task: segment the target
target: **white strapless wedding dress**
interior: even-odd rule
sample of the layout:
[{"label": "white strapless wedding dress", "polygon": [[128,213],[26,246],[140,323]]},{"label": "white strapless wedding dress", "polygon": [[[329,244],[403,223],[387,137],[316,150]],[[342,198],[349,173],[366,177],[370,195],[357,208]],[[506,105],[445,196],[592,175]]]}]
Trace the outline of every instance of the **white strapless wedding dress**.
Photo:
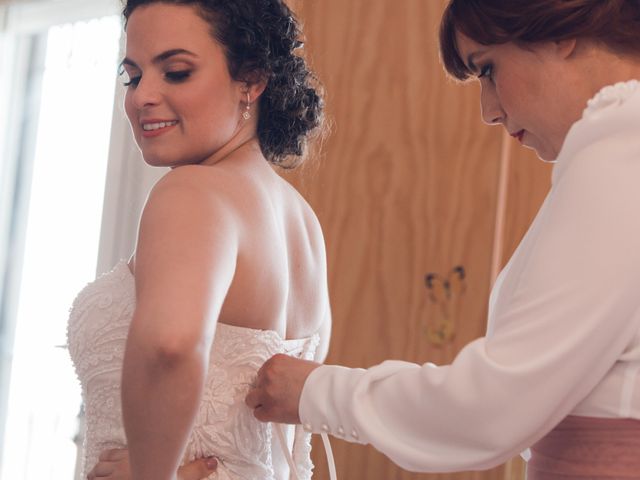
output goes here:
[{"label": "white strapless wedding dress", "polygon": [[[285,457],[278,442],[275,425],[258,422],[244,402],[245,396],[261,365],[275,353],[285,353],[312,361],[319,341],[318,335],[301,340],[283,340],[276,331],[265,331],[218,324],[210,358],[210,363],[203,396],[184,456],[184,462],[213,454],[219,461],[218,473],[208,477],[217,480],[277,480],[278,472],[289,471]],[[113,269],[85,287],[77,297],[71,309],[67,332],[69,351],[82,387],[85,415],[83,478],[95,464],[102,450],[125,447],[126,440],[123,426],[120,395],[120,384],[126,338],[136,303],[134,280],[126,261],[122,260]],[[310,435],[300,427],[285,427],[294,463],[299,479],[310,479],[312,474]]]}]

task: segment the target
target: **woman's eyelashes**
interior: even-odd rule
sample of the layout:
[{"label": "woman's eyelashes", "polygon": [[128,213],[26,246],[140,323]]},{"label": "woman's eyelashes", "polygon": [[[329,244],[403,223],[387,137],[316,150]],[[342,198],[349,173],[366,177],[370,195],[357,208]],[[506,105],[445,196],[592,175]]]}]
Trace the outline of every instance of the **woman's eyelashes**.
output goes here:
[{"label": "woman's eyelashes", "polygon": [[139,83],[141,79],[141,76],[128,76],[129,80],[125,80],[122,84],[126,87],[133,87],[135,88]]},{"label": "woman's eyelashes", "polygon": [[[171,71],[164,73],[164,79],[170,83],[181,83],[187,80],[191,76],[192,72],[191,70],[181,70],[179,71]],[[130,75],[126,74],[121,74],[129,79],[123,82],[124,87],[132,87],[134,88],[138,86],[142,78],[142,75]]]},{"label": "woman's eyelashes", "polygon": [[191,76],[192,72],[189,70],[181,70],[179,71],[170,71],[165,73],[165,78],[169,81],[173,83],[179,83],[187,80]]},{"label": "woman's eyelashes", "polygon": [[482,66],[478,75],[478,79],[484,78],[488,78],[489,80],[493,80],[493,70],[494,68],[492,64],[487,64],[483,66]]}]

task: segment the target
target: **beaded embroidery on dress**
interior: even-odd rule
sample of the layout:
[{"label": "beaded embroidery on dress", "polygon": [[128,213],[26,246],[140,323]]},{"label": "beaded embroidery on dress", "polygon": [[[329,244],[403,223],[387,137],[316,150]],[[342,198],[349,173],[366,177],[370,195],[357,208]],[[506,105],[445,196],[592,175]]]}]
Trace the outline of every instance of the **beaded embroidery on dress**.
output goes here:
[{"label": "beaded embroidery on dress", "polygon": [[[218,324],[211,354],[205,390],[184,457],[184,462],[214,454],[219,460],[218,470],[208,478],[219,480],[251,479],[256,480],[274,480],[282,465],[274,465],[273,449],[279,449],[273,425],[258,422],[244,402],[245,395],[258,370],[266,360],[276,353],[286,353],[301,358],[312,360],[319,342],[319,336],[296,340],[283,340],[276,331],[265,331]],[[82,393],[85,409],[85,438],[82,479],[95,464],[102,450],[125,447],[126,440],[122,420],[120,396],[120,384],[126,337],[135,307],[135,284],[126,261],[122,260],[113,269],[85,287],[78,295],[71,309],[67,331],[69,351],[82,387]],[[298,426],[295,430],[292,455],[300,479],[311,479],[312,471],[310,434]]]}]

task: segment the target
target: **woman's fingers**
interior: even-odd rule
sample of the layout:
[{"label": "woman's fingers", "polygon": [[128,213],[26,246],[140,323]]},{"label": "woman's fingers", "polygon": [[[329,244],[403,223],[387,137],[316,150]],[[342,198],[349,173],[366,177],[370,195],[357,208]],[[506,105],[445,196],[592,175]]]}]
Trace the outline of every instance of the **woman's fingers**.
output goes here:
[{"label": "woman's fingers", "polygon": [[87,476],[88,480],[100,479],[107,480],[130,480],[130,473],[128,449],[113,449],[101,452],[98,463],[92,469]]},{"label": "woman's fingers", "polygon": [[123,459],[128,458],[128,449],[116,449],[106,450],[102,452],[99,457],[99,460],[104,462],[111,461],[118,461]]},{"label": "woman's fingers", "polygon": [[203,480],[217,470],[217,460],[211,456],[210,458],[197,459],[179,468],[178,473],[178,480]]},{"label": "woman's fingers", "polygon": [[[105,480],[131,480],[128,449],[113,449],[104,451],[100,454],[99,461],[87,476],[88,480],[100,479]],[[217,470],[217,460],[213,457],[198,459],[190,463],[179,468],[178,473],[178,480],[203,480]]]},{"label": "woman's fingers", "polygon": [[117,474],[113,464],[109,462],[100,462],[94,466],[87,476],[87,480],[100,479],[107,479],[115,480],[123,477],[113,476]]},{"label": "woman's fingers", "polygon": [[253,387],[249,391],[245,399],[247,406],[253,409],[255,418],[264,422],[269,421],[294,424],[300,422],[298,411],[299,402],[304,383],[311,372],[321,364],[295,358],[282,354],[276,354],[265,362],[258,372]]}]

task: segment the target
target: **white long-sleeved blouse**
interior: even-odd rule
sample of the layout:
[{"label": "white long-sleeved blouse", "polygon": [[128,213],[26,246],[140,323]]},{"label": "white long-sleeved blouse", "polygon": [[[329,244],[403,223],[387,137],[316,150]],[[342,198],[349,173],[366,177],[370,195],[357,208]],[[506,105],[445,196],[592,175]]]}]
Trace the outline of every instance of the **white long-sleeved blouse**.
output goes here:
[{"label": "white long-sleeved blouse", "polygon": [[487,335],[465,346],[450,365],[416,364],[390,360],[366,370],[324,365],[314,371],[305,383],[298,411],[306,429],[316,432],[325,431],[349,441],[370,444],[408,471],[441,472],[491,468],[518,454],[540,439],[567,415],[640,418],[640,82],[635,80],[604,88],[589,103],[581,119],[571,127],[553,170],[551,189],[531,227],[496,282],[491,294]]}]

